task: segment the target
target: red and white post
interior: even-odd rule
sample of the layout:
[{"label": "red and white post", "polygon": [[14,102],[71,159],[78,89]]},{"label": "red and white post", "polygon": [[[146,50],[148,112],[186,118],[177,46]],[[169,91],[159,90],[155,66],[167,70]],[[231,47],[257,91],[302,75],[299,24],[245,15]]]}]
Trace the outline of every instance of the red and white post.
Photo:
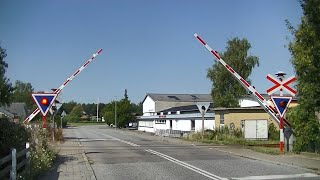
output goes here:
[{"label": "red and white post", "polygon": [[[284,132],[283,128],[284,130],[283,120],[283,116],[280,116],[280,125],[279,123],[280,131],[280,142],[279,146],[280,150],[280,153],[283,153],[284,143]],[[275,74],[279,79],[281,83],[282,82],[286,73],[285,73],[281,71],[280,71]],[[280,96],[283,96],[283,90],[284,89],[280,88]]]},{"label": "red and white post", "polygon": [[42,116],[42,128],[45,129],[46,127],[46,116]]}]

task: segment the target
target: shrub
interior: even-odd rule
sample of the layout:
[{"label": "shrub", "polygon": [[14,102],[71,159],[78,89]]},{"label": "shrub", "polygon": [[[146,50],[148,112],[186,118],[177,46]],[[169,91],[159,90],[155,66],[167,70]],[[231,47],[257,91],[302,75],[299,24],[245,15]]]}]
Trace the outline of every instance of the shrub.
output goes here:
[{"label": "shrub", "polygon": [[55,157],[55,152],[51,149],[49,148],[48,141],[48,131],[45,129],[40,128],[39,126],[34,126],[36,127],[32,128],[31,144],[30,148],[31,148],[31,170],[32,177],[36,177],[43,172],[47,170],[51,167],[53,160]]},{"label": "shrub", "polygon": [[25,143],[29,141],[30,135],[30,134],[26,128],[20,123],[16,123],[12,121],[5,118],[1,118],[3,119],[0,119],[0,158],[5,156],[9,154],[10,152],[10,148],[16,148],[18,152],[19,151],[25,148]]},{"label": "shrub", "polygon": [[279,135],[279,130],[277,130],[273,123],[270,123],[268,127],[268,134],[269,140],[279,140],[280,136]]},{"label": "shrub", "polygon": [[76,116],[72,115],[68,115],[64,117],[64,120],[67,122],[78,122],[80,118]]}]

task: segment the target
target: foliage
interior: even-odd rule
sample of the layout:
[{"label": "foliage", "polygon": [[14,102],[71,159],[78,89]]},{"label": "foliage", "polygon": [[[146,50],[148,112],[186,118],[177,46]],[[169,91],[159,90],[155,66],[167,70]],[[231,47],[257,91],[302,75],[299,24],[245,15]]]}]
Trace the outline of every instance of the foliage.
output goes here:
[{"label": "foliage", "polygon": [[63,120],[68,123],[69,122],[79,122],[80,118],[80,117],[72,115],[68,115],[64,117]]},{"label": "foliage", "polygon": [[76,105],[76,107],[75,105],[70,113],[70,116],[75,116],[80,118],[83,114],[83,109],[81,105]]},{"label": "foliage", "polygon": [[17,80],[14,85],[13,88],[14,86],[13,94],[11,98],[12,98],[12,102],[25,102],[28,110],[36,108],[36,106],[33,101],[31,95],[32,94],[34,90],[31,84],[32,83],[25,83],[19,80]]},{"label": "foliage", "polygon": [[[291,61],[294,67],[298,81],[297,84],[299,106],[290,110],[288,114],[288,119],[292,122],[292,126],[294,133],[296,136],[296,143],[294,147],[294,150],[299,152],[308,150],[315,151],[319,151],[320,147],[320,129],[319,131],[320,126],[315,115],[315,111],[320,111],[320,83],[319,79],[320,75],[320,1],[316,0],[305,0],[301,2],[303,10],[303,16],[297,30],[293,31],[294,39],[289,45],[289,49],[292,55],[292,59]],[[289,25],[288,28],[290,30]]]},{"label": "foliage", "polygon": [[10,148],[16,148],[18,152],[19,151],[23,149],[25,147],[25,143],[29,141],[30,134],[27,130],[22,124],[14,122],[5,118],[1,118],[0,121],[0,147],[1,151],[0,152],[0,158],[5,156],[9,154],[10,152]]},{"label": "foliage", "polygon": [[279,140],[280,136],[279,135],[279,130],[277,130],[277,128],[273,125],[275,124],[271,123],[268,125],[268,134],[269,140]]},{"label": "foliage", "polygon": [[[86,112],[87,115],[96,115],[96,111],[97,105],[93,103],[89,103],[87,104],[83,103],[82,105],[84,112]],[[100,109],[100,106],[99,107]]]},{"label": "foliage", "polygon": [[60,109],[61,113],[63,111],[65,111],[66,114],[69,114],[72,110],[74,107],[75,105],[76,107],[77,103],[73,101],[67,103],[63,103],[61,108]]},{"label": "foliage", "polygon": [[[211,93],[214,103],[214,107],[238,107],[239,105],[238,99],[242,96],[246,94],[246,91],[236,79],[228,72],[225,67],[218,63],[215,63],[212,67],[208,69],[207,77],[212,81],[212,89]],[[233,38],[227,42],[228,46],[226,51],[221,54],[221,58],[228,64],[241,76],[248,82],[251,81],[247,78],[251,75],[252,70],[256,65],[259,66],[259,61],[258,57],[254,56],[248,55],[248,52],[251,46],[247,39]]]},{"label": "foliage", "polygon": [[131,104],[132,108],[132,110],[135,114],[140,115],[144,114],[143,113],[143,106],[142,102],[140,102],[137,104],[133,103]]},{"label": "foliage", "polygon": [[4,60],[7,55],[6,52],[6,50],[1,48],[1,45],[0,47],[0,105],[8,105],[10,102],[10,98],[12,94],[13,90],[12,84],[10,83],[8,78],[5,77],[6,68],[8,68],[8,65]]},{"label": "foliage", "polygon": [[102,111],[103,116],[107,124],[115,124],[115,109],[116,107],[117,115],[117,126],[119,127],[123,127],[130,121],[134,121],[135,117],[134,114],[142,114],[142,103],[136,104],[131,102],[129,99],[127,91],[125,89],[124,98],[119,101],[113,101],[105,105]]},{"label": "foliage", "polygon": [[294,147],[294,151],[296,152],[307,151],[316,152],[320,153],[320,138],[319,134],[320,134],[319,124],[316,120],[314,113],[310,113],[310,111],[306,111],[302,104],[298,106],[293,108],[288,111],[287,116],[291,123],[292,121],[292,126],[294,134],[296,137],[296,141]]},{"label": "foliage", "polygon": [[45,129],[40,128],[36,126],[32,128],[31,144],[30,149],[31,147],[31,163],[32,177],[34,177],[29,179],[32,179],[36,177],[43,172],[44,172],[50,168],[52,164],[56,154],[53,150],[49,148],[48,142],[49,140],[48,131]]},{"label": "foliage", "polygon": [[110,125],[110,124],[114,124],[115,122],[115,102],[110,102],[112,103],[109,103],[105,106],[103,110],[102,109],[104,120],[105,118],[106,123]]}]

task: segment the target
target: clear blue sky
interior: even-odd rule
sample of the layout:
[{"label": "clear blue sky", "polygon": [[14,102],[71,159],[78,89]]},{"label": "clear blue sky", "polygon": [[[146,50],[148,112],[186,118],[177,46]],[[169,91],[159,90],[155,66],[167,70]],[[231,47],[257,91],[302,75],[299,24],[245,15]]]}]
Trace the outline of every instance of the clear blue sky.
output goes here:
[{"label": "clear blue sky", "polygon": [[211,81],[206,78],[207,70],[215,60],[193,36],[196,31],[211,47],[219,51],[225,51],[226,41],[234,37],[247,38],[252,46],[250,54],[258,56],[260,60],[260,67],[255,68],[251,76],[252,83],[260,93],[265,93],[272,84],[265,78],[268,73],[273,74],[281,70],[293,75],[294,71],[290,61],[290,53],[286,47],[292,38],[285,25],[285,19],[289,19],[295,26],[299,24],[302,13],[298,0],[246,0],[242,1],[230,0],[217,1],[213,0],[112,0],[66,0],[53,1],[49,0],[24,1],[0,0],[0,42],[2,47],[6,49],[9,56],[5,59],[9,66],[6,76],[13,82],[19,80],[31,83],[36,91],[47,90],[58,87],[98,49],[102,48],[103,52],[80,74],[62,91],[62,99],[66,102],[73,100],[81,103],[96,102],[98,98],[105,103],[113,99],[123,97],[124,89],[128,89],[129,98],[136,103],[142,101],[146,93],[211,93]]}]

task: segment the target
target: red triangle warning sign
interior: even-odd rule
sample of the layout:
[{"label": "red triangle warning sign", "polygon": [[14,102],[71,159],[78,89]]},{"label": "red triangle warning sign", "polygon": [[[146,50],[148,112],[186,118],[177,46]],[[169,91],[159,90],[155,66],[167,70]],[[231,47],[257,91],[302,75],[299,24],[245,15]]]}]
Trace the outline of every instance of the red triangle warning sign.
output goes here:
[{"label": "red triangle warning sign", "polygon": [[43,116],[46,116],[50,108],[54,102],[57,96],[57,94],[51,93],[33,93],[32,95],[33,99],[40,110]]},{"label": "red triangle warning sign", "polygon": [[276,96],[271,96],[271,98],[281,118],[283,117],[292,99],[292,97],[288,97]]}]

